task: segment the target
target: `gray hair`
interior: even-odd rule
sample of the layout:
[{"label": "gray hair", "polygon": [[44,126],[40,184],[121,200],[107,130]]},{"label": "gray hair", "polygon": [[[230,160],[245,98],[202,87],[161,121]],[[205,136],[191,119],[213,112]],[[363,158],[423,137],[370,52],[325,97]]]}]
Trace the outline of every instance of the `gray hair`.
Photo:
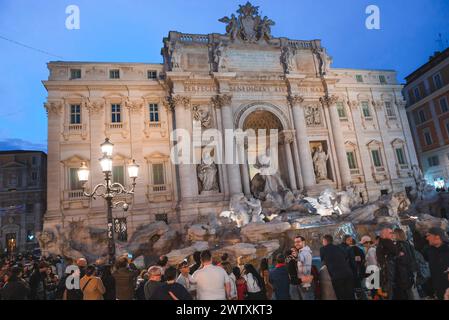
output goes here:
[{"label": "gray hair", "polygon": [[151,278],[151,276],[155,276],[162,275],[162,268],[159,266],[151,266],[148,270],[148,274]]}]

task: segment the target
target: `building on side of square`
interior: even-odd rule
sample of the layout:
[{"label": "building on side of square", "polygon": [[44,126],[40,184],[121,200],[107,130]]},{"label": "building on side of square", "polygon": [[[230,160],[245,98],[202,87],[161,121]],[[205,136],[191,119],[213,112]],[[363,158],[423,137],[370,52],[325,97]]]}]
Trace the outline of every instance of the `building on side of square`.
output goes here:
[{"label": "building on side of square", "polygon": [[[271,36],[272,20],[259,17],[257,8],[248,4],[241,7],[237,14],[219,20],[226,23],[226,34],[189,34],[171,31],[163,41],[163,64],[56,62],[49,63],[50,77],[44,84],[47,90],[49,172],[48,177],[48,208],[45,219],[47,226],[63,225],[81,220],[90,225],[104,228],[106,224],[105,205],[103,199],[90,200],[83,197],[76,179],[76,170],[84,160],[92,170],[88,185],[89,190],[103,179],[98,160],[101,156],[99,146],[107,136],[115,145],[114,180],[126,183],[126,166],[132,158],[142,166],[131,208],[128,212],[114,211],[115,218],[126,219],[128,233],[132,232],[140,225],[163,219],[180,231],[189,223],[228,208],[230,199],[235,194],[252,195],[251,180],[256,172],[253,166],[234,164],[218,164],[214,187],[205,189],[198,175],[198,167],[194,164],[174,165],[171,160],[171,132],[175,129],[186,129],[193,135],[193,118],[200,121],[202,129],[278,129],[281,133],[279,141],[279,174],[289,189],[315,196],[328,187],[338,189],[354,184],[365,202],[376,200],[383,193],[402,191],[415,185],[411,169],[417,161],[399,84],[394,71],[342,69],[331,68],[332,60],[319,40],[303,41]],[[325,165],[317,171],[315,153],[320,147],[325,152]],[[242,143],[237,148],[252,148]]]},{"label": "building on side of square", "polygon": [[46,202],[47,156],[45,153],[37,151],[0,151],[0,248],[3,253],[15,253],[33,250],[37,245],[37,241],[36,234],[42,231],[44,214],[46,210]]},{"label": "building on side of square", "polygon": [[434,56],[430,57],[429,61],[423,65],[406,77],[407,82],[403,91],[407,101],[407,105],[406,109],[412,131],[419,162],[426,180],[431,185],[448,187],[449,179],[449,48],[441,52],[437,52]]}]

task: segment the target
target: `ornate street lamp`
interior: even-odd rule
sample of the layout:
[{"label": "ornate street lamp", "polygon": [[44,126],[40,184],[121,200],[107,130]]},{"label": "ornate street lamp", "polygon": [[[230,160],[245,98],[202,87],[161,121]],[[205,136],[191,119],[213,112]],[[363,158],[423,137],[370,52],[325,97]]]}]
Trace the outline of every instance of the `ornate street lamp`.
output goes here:
[{"label": "ornate street lamp", "polygon": [[101,144],[101,150],[103,154],[102,158],[99,159],[105,181],[106,182],[96,185],[91,193],[85,192],[85,184],[87,183],[89,176],[89,169],[84,161],[78,171],[78,179],[83,185],[83,196],[95,199],[97,197],[102,197],[106,200],[107,206],[107,226],[109,263],[112,264],[115,262],[115,247],[112,209],[121,205],[126,212],[128,209],[128,204],[124,201],[113,202],[114,197],[121,194],[134,194],[135,186],[139,171],[139,167],[134,159],[128,166],[128,174],[132,181],[132,186],[128,189],[118,182],[112,183],[112,163],[113,145],[107,137],[104,143]]}]

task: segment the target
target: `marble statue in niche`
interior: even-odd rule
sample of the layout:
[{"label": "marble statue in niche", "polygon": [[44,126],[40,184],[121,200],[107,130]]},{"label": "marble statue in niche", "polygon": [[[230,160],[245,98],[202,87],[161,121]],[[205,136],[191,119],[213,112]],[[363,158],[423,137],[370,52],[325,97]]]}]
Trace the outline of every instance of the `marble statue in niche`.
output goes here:
[{"label": "marble statue in niche", "polygon": [[200,194],[212,192],[218,192],[219,190],[217,177],[218,169],[209,152],[203,152],[202,162],[198,165],[197,170],[197,174],[198,178],[201,183],[201,188]]},{"label": "marble statue in niche", "polygon": [[322,145],[319,145],[315,148],[312,159],[313,161],[314,169],[317,182],[325,180],[328,180],[327,163],[328,158],[329,160],[329,155],[324,151]]}]

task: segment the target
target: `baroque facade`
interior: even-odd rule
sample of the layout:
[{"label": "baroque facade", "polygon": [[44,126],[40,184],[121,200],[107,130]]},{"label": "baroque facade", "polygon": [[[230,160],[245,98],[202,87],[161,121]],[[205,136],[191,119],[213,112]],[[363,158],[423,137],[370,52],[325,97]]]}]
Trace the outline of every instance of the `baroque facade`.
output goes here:
[{"label": "baroque facade", "polygon": [[3,252],[12,253],[21,252],[34,249],[37,245],[36,233],[42,231],[43,223],[43,219],[46,208],[46,183],[47,173],[46,169],[47,161],[46,153],[34,151],[0,151],[0,248]]},{"label": "baroque facade", "polygon": [[[376,200],[382,193],[402,191],[413,186],[412,167],[417,161],[399,84],[394,71],[341,69],[331,67],[332,59],[319,40],[304,41],[271,36],[273,21],[258,14],[258,8],[247,3],[231,16],[220,19],[226,26],[226,34],[189,34],[171,31],[163,41],[163,64],[56,62],[48,63],[50,77],[44,84],[47,90],[49,172],[48,177],[48,208],[45,219],[48,226],[65,225],[71,221],[83,220],[90,225],[102,227],[106,226],[105,205],[103,199],[90,200],[83,197],[76,176],[76,169],[85,161],[91,169],[91,177],[86,188],[91,189],[103,179],[98,160],[101,156],[99,146],[107,136],[115,145],[113,180],[127,183],[126,166],[132,158],[141,165],[141,172],[129,212],[114,211],[114,217],[125,219],[130,233],[140,225],[163,219],[181,230],[185,224],[201,217],[227,209],[231,197],[237,194],[254,195],[253,178],[258,171],[256,166],[244,164],[172,164],[170,133],[176,129],[187,129],[192,136],[196,122],[203,129],[276,129],[280,132],[279,147],[279,176],[289,189],[317,196],[325,188],[343,189],[350,185],[355,187],[359,196],[366,202]],[[243,143],[236,146],[237,150],[251,151],[251,145]],[[201,145],[195,151],[202,152]]]}]

